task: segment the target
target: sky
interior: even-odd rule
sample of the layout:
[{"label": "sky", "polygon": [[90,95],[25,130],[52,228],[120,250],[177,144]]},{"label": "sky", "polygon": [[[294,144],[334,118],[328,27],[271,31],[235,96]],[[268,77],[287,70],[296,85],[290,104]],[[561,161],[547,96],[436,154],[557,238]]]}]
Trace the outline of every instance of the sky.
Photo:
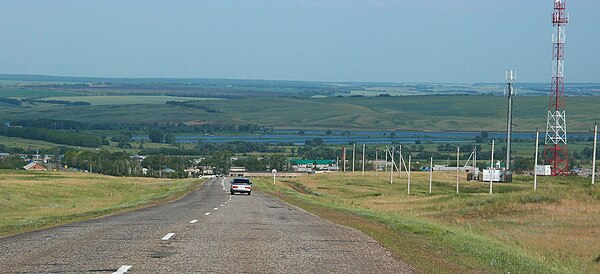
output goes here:
[{"label": "sky", "polygon": [[[69,0],[1,0],[0,5],[0,74],[37,74],[62,76],[215,78],[332,81],[472,83],[489,82],[503,82],[505,69],[517,70],[517,82],[551,82],[552,32],[551,16],[553,0],[328,0],[103,0],[91,1]],[[566,29],[565,82],[600,82],[600,0],[570,0],[566,4],[571,19]]]}]

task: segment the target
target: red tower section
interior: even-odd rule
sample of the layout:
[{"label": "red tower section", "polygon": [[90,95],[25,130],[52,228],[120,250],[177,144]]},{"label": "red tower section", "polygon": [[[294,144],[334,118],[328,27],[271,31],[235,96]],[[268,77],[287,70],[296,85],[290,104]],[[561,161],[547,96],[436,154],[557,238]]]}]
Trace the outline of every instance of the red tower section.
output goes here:
[{"label": "red tower section", "polygon": [[568,22],[568,16],[565,9],[565,0],[554,0],[554,11],[552,14],[552,22],[554,27],[553,40],[553,62],[551,91],[548,111],[544,155],[545,161],[552,166],[552,176],[564,175],[568,175],[569,171],[567,141],[567,135],[563,72],[564,74],[564,56],[565,26]]}]

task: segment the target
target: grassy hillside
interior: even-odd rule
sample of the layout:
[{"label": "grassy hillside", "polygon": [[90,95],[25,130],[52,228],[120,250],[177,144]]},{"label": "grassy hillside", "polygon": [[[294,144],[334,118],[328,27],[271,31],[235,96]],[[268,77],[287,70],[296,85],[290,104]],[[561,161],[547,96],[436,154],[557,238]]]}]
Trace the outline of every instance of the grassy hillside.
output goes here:
[{"label": "grassy hillside", "polygon": [[[486,130],[495,131],[504,130],[506,122],[506,98],[494,96],[408,96],[406,97],[375,97],[308,99],[243,99],[201,103],[218,109],[242,121],[271,125],[277,128],[364,129],[382,129],[429,130],[433,131],[446,130],[475,131]],[[514,123],[517,124],[516,130],[529,131],[537,127],[545,129],[548,99],[544,97],[517,97],[514,104]],[[568,125],[570,130],[587,131],[595,119],[600,118],[600,113],[597,107],[600,103],[600,97],[568,97]]]},{"label": "grassy hillside", "polygon": [[401,179],[397,174],[394,185],[389,185],[389,173],[369,173],[364,177],[357,174],[335,174],[308,176],[295,179],[282,179],[274,189],[270,180],[261,180],[258,185],[265,191],[273,193],[324,217],[359,229],[371,235],[420,271],[427,273],[451,272],[512,273],[590,273],[600,271],[600,236],[597,232],[600,222],[600,190],[589,185],[589,179],[576,177],[562,178],[541,178],[538,190],[533,192],[533,177],[517,177],[513,184],[494,184],[494,195],[489,195],[489,183],[467,182],[461,177],[460,194],[456,194],[455,173],[434,173],[433,194],[428,194],[428,173],[412,173],[411,196],[407,195],[406,173]]},{"label": "grassy hillside", "polygon": [[7,235],[108,214],[118,211],[173,199],[182,195],[199,184],[199,180],[168,180],[149,178],[123,178],[81,173],[40,172],[8,171],[0,171],[0,236]]},{"label": "grassy hillside", "polygon": [[[231,123],[242,124],[249,123],[270,126],[280,129],[337,129],[406,130],[457,131],[478,131],[482,130],[497,131],[504,130],[506,121],[506,98],[497,96],[406,96],[404,97],[364,97],[309,99],[287,98],[256,98],[230,99],[219,101],[199,101],[191,103],[191,107],[162,104],[70,106],[60,106],[41,104],[25,108],[0,108],[0,115],[6,120],[33,119],[48,118],[48,113],[60,113],[60,119],[97,123],[147,123],[200,122]],[[516,97],[514,105],[514,121],[517,131],[530,131],[536,128],[545,129],[548,97]],[[587,131],[600,115],[597,107],[600,103],[600,97],[570,97],[567,101],[568,112],[567,116],[568,128],[572,131]],[[193,107],[195,105],[217,109],[217,114]]]}]

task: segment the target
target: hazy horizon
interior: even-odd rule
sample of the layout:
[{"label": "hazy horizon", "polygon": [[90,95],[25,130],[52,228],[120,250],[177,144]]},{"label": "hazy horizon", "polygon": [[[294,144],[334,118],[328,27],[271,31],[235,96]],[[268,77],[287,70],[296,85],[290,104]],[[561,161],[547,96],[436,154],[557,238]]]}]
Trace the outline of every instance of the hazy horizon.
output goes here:
[{"label": "hazy horizon", "polygon": [[[517,81],[523,83],[549,83],[551,78],[552,30],[550,19],[553,1],[526,1],[428,0],[422,1],[360,0],[218,1],[74,1],[30,1],[1,1],[0,9],[0,34],[5,42],[0,45],[1,56],[0,73],[101,78],[178,78],[233,79],[333,82],[454,83],[502,83],[505,69],[518,70]],[[600,36],[598,32],[600,0],[566,1],[572,21],[567,25],[565,83],[600,83],[600,57],[597,53]]]}]

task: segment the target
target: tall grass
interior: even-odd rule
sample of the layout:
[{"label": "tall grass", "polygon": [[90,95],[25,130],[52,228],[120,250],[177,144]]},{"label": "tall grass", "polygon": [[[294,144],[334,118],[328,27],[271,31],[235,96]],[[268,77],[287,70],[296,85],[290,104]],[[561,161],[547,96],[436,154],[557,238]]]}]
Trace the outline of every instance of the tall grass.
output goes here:
[{"label": "tall grass", "polygon": [[[589,179],[576,177],[560,178],[541,177],[537,192],[533,190],[533,181],[528,177],[516,177],[515,182],[508,184],[494,184],[494,195],[488,195],[489,183],[461,181],[461,194],[455,194],[455,173],[434,173],[433,194],[428,194],[428,174],[415,172],[412,176],[411,195],[407,195],[406,175],[402,179],[397,177],[393,185],[389,185],[389,176],[382,173],[369,173],[364,177],[359,174],[335,174],[308,176],[295,179],[285,179],[274,188],[267,184],[258,186],[325,217],[336,215],[322,213],[331,210],[348,216],[336,220],[369,233],[401,257],[422,271],[428,273],[439,272],[441,266],[454,265],[449,272],[574,273],[600,272],[600,266],[596,261],[600,254],[600,236],[595,232],[600,225],[600,190],[589,185]],[[392,239],[366,223],[378,223],[394,233],[397,239]],[[358,215],[364,222],[347,221]],[[318,190],[318,195],[312,194],[313,190]]]},{"label": "tall grass", "polygon": [[0,171],[0,236],[7,235],[107,214],[126,209],[175,198],[182,195],[193,187],[198,185],[199,180],[164,180],[149,178],[123,178],[81,173],[37,172],[13,171]]}]

